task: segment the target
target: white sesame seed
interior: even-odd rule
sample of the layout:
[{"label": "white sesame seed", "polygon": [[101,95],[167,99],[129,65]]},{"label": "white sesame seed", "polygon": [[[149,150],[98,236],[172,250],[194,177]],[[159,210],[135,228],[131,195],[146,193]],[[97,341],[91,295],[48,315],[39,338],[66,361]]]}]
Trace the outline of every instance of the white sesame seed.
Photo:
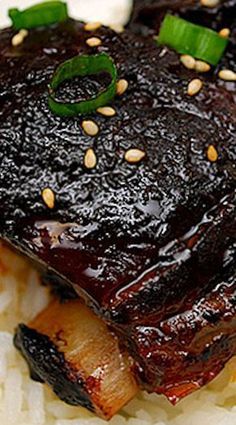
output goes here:
[{"label": "white sesame seed", "polygon": [[111,29],[117,33],[122,33],[124,31],[124,27],[122,25],[118,24],[111,24],[110,26],[110,30]]},{"label": "white sesame seed", "polygon": [[22,44],[24,39],[23,38],[19,33],[17,34],[12,38],[11,42],[12,46],[16,47],[21,44]]},{"label": "white sesame seed", "polygon": [[146,155],[145,152],[139,149],[129,149],[125,154],[125,160],[130,163],[133,164],[140,162]]},{"label": "white sesame seed", "polygon": [[85,167],[89,169],[93,169],[96,165],[97,164],[97,160],[96,155],[93,149],[91,148],[89,148],[86,152],[84,158],[84,163]]},{"label": "white sesame seed", "polygon": [[202,73],[209,72],[211,68],[209,64],[205,62],[200,60],[196,60],[195,66],[195,70],[198,72]]},{"label": "white sesame seed", "polygon": [[122,79],[117,82],[117,94],[120,96],[125,93],[125,92],[128,88],[128,84],[127,80],[123,79]]},{"label": "white sesame seed", "polygon": [[102,115],[109,117],[111,117],[115,115],[116,113],[115,109],[111,107],[101,107],[97,109],[97,112]]},{"label": "white sesame seed", "polygon": [[98,126],[94,121],[90,120],[84,120],[82,123],[82,127],[85,133],[90,136],[95,136],[97,135],[99,131],[99,127]]},{"label": "white sesame seed", "polygon": [[203,83],[200,79],[193,79],[188,85],[188,89],[187,91],[188,95],[193,96],[197,94],[202,89]]},{"label": "white sesame seed", "polygon": [[218,159],[218,153],[216,149],[213,145],[209,145],[207,151],[207,157],[210,162],[216,162]]},{"label": "white sesame seed", "polygon": [[225,70],[221,70],[218,75],[222,80],[229,81],[236,81],[236,73],[231,70],[227,69],[223,69]]},{"label": "white sesame seed", "polygon": [[28,36],[29,32],[29,31],[25,29],[21,29],[19,32],[24,38]]},{"label": "white sesame seed", "polygon": [[219,35],[224,38],[228,38],[230,35],[230,29],[228,28],[224,28],[219,31]]},{"label": "white sesame seed", "polygon": [[45,188],[42,192],[42,197],[44,202],[48,208],[53,209],[55,205],[55,195],[53,191],[49,188]]},{"label": "white sesame seed", "polygon": [[180,60],[183,65],[188,69],[194,69],[195,67],[195,62],[196,62],[194,58],[192,56],[188,55],[181,55]]},{"label": "white sesame seed", "polygon": [[202,6],[212,8],[217,6],[218,4],[219,6],[220,0],[200,0]]},{"label": "white sesame seed", "polygon": [[102,43],[101,39],[97,37],[92,37],[88,39],[87,38],[86,42],[88,46],[92,47],[96,47],[101,45]]},{"label": "white sesame seed", "polygon": [[22,44],[24,40],[27,36],[28,35],[28,31],[24,29],[22,29],[15,35],[14,35],[11,42],[13,47],[17,47],[18,45]]},{"label": "white sesame seed", "polygon": [[89,22],[85,24],[84,29],[86,31],[94,31],[100,28],[102,24],[99,22]]}]

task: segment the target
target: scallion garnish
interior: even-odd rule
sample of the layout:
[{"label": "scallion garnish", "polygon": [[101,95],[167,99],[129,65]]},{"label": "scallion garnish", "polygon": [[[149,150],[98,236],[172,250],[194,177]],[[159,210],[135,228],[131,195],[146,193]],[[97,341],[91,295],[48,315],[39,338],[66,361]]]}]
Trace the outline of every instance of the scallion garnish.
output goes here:
[{"label": "scallion garnish", "polygon": [[181,54],[188,54],[196,58],[207,62],[212,65],[217,65],[223,55],[228,43],[227,39],[222,37],[216,32],[208,28],[191,23],[181,18],[168,14],[164,18],[157,41],[159,45],[166,45],[172,48]]},{"label": "scallion garnish", "polygon": [[[49,87],[49,106],[52,112],[61,116],[71,116],[88,114],[96,111],[100,107],[107,105],[115,96],[116,92],[117,70],[115,65],[111,57],[104,53],[93,55],[83,55],[74,57],[61,64],[56,70]],[[107,88],[106,88],[99,93],[86,100],[82,100],[78,102],[72,102],[68,103],[57,100],[55,92],[61,83],[72,79],[79,76],[87,76],[99,73],[106,72],[111,76],[111,81]]]},{"label": "scallion garnish", "polygon": [[9,9],[8,14],[12,21],[13,27],[18,30],[23,29],[30,29],[42,26],[47,26],[56,23],[64,21],[68,19],[68,15],[67,4],[63,2],[59,1],[47,1],[33,6],[22,11],[15,8]]}]

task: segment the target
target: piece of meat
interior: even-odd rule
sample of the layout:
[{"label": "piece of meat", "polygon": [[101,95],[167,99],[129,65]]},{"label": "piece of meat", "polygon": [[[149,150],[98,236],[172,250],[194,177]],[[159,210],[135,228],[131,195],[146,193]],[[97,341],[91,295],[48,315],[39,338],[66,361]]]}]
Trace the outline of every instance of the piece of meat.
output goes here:
[{"label": "piece of meat", "polygon": [[159,35],[160,26],[166,14],[169,13],[175,14],[191,22],[211,28],[216,31],[219,31],[223,28],[230,28],[229,46],[219,64],[214,71],[217,76],[219,69],[235,69],[236,43],[236,0],[222,0],[214,7],[203,7],[198,0],[135,0],[132,12],[128,26],[129,29],[138,34],[142,34],[148,36]]},{"label": "piece of meat", "polygon": [[202,220],[185,235],[161,248],[156,258],[156,264],[142,274],[127,286],[114,293],[111,292],[105,309],[110,312],[109,318],[126,327],[131,323],[138,321],[142,322],[144,317],[147,322],[153,319],[160,320],[187,307],[197,298],[209,290],[208,284],[211,277],[220,272],[224,255],[229,243],[236,240],[236,193],[226,197],[215,207],[203,216]]},{"label": "piece of meat", "polygon": [[153,32],[158,34],[161,23],[166,13],[176,13],[183,18],[200,25],[206,26],[215,30],[218,31],[226,27],[230,27],[234,24],[236,17],[236,0],[222,0],[214,7],[206,7],[202,6],[199,0],[134,0],[134,5],[130,21],[128,25],[133,31],[147,35],[148,34]]},{"label": "piece of meat", "polygon": [[[215,80],[207,82],[201,94],[193,99],[186,95],[187,84],[194,74],[179,65],[178,55],[169,51],[163,58],[155,43],[138,38],[132,34],[116,35],[110,30],[100,29],[103,46],[97,50],[106,49],[114,58],[118,67],[120,77],[126,77],[130,83],[128,93],[113,103],[118,113],[116,117],[109,119],[93,115],[100,127],[99,135],[94,139],[85,135],[80,127],[81,118],[67,119],[56,117],[47,110],[47,84],[57,63],[79,51],[88,53],[95,50],[86,47],[84,40],[87,36],[81,24],[71,22],[46,31],[33,31],[20,49],[21,57],[8,57],[20,53],[9,46],[12,34],[9,30],[2,34],[2,50],[6,53],[1,57],[5,99],[1,113],[2,155],[1,176],[1,232],[4,237],[27,252],[41,259],[65,278],[84,290],[95,304],[102,308],[104,297],[109,298],[109,293],[127,284],[155,264],[159,249],[182,235],[202,219],[202,215],[235,187],[235,113],[234,92],[227,89],[227,85]],[[147,151],[147,159],[137,166],[127,164],[123,159],[124,151],[133,146]],[[99,165],[92,172],[83,168],[83,157],[86,149],[93,145],[96,150]],[[49,185],[56,193],[56,205],[54,210],[47,209],[42,200],[41,190]],[[210,144],[214,144],[219,152],[219,161],[210,164],[205,153]],[[51,52],[53,46],[59,53]]]},{"label": "piece of meat", "polygon": [[[156,266],[115,296],[109,298],[110,308],[106,305],[106,312],[110,311],[109,321],[121,337],[122,344],[126,346],[136,361],[136,376],[140,376],[140,385],[150,391],[163,392],[173,403],[213,379],[222,368],[226,361],[234,355],[236,342],[235,325],[236,306],[235,301],[236,284],[234,275],[236,260],[236,244],[231,250],[227,249],[229,241],[235,240],[236,230],[236,204],[235,195],[224,198],[217,207],[208,212],[197,226],[192,229],[183,237],[162,248]],[[208,314],[202,314],[208,307]],[[224,238],[219,237],[223,234]]]},{"label": "piece of meat", "polygon": [[105,419],[109,419],[137,394],[138,387],[131,372],[132,363],[126,353],[120,353],[117,339],[107,328],[103,321],[99,319],[78,299],[61,304],[55,300],[27,326],[19,325],[15,338],[15,345],[22,353],[29,365],[33,379],[42,382],[47,382],[62,400],[74,406],[81,405]]},{"label": "piece of meat", "polygon": [[[186,94],[189,81],[197,75],[181,66],[177,53],[156,46],[154,41],[137,36],[128,31],[118,34],[103,27],[90,34],[84,30],[83,24],[71,20],[49,28],[30,31],[23,45],[16,48],[11,47],[12,29],[0,33],[0,102],[1,162],[0,185],[1,215],[0,230],[2,237],[17,249],[28,255],[49,276],[72,287],[121,337],[119,342],[130,349],[135,359],[142,385],[150,390],[158,390],[159,371],[156,362],[156,350],[147,360],[147,376],[142,376],[143,359],[143,339],[136,339],[137,346],[131,344],[133,330],[141,324],[142,308],[146,313],[150,304],[151,312],[155,312],[155,327],[167,319],[166,312],[181,318],[184,307],[195,308],[197,295],[214,297],[214,274],[220,273],[225,249],[235,242],[236,134],[235,85],[220,81],[213,73],[204,78],[204,85],[200,94],[193,98]],[[96,114],[89,116],[99,124],[99,134],[94,138],[85,135],[81,128],[82,117],[64,118],[54,116],[47,108],[47,87],[56,66],[64,60],[81,53],[92,53],[105,50],[115,61],[120,78],[126,78],[129,84],[127,92],[112,102],[117,115],[109,119]],[[61,96],[90,95],[107,83],[107,76],[102,75],[97,78],[88,78],[62,86]],[[202,382],[206,382],[217,373],[229,359],[229,354],[218,346],[219,362],[215,368],[214,357],[208,356],[207,373]],[[133,147],[144,150],[147,156],[140,164],[130,165],[124,159],[124,152]],[[84,152],[93,145],[98,161],[96,169],[86,170],[83,164]],[[49,210],[44,204],[41,193],[45,187],[50,187],[56,195],[55,209]],[[92,35],[100,36],[102,43],[97,49],[88,47],[85,40]],[[213,163],[207,159],[208,145],[214,145],[218,152],[218,160]],[[235,335],[234,310],[231,321],[232,329],[224,338],[231,340]],[[135,282],[141,282],[144,277],[144,290],[130,291]],[[171,257],[185,252],[189,254],[174,265]],[[163,363],[164,385],[168,380],[168,370]],[[195,225],[197,230],[194,238],[188,233]],[[169,269],[158,279],[167,261]],[[195,379],[195,369],[190,367],[191,380]],[[148,377],[150,368],[155,371],[150,382]],[[153,273],[150,286],[148,281],[150,269]],[[165,282],[165,298],[160,282]],[[169,338],[169,350],[174,345]],[[220,320],[225,321],[223,312]]]},{"label": "piece of meat", "polygon": [[[167,326],[170,332],[173,331],[173,322],[176,326],[176,335],[178,334],[178,341],[170,356],[169,343],[169,338],[162,332],[156,319],[157,313],[153,311],[152,307],[158,298],[158,305],[163,307],[162,316],[164,312],[165,302],[169,294],[164,293],[166,286],[171,287],[171,282],[177,285],[176,294],[183,281],[182,276],[187,274],[192,281],[192,289],[202,284],[207,292],[208,288],[205,271],[210,272],[207,263],[202,274],[202,266],[194,255],[192,266],[192,275],[195,279],[191,279],[191,266],[186,268],[186,264],[191,262],[190,258],[178,265],[179,275],[176,283],[168,269],[166,279],[166,264],[162,265],[157,276],[159,287],[154,299],[153,292],[149,289],[153,286],[153,272],[141,277],[135,284],[128,295],[124,293],[124,297],[127,301],[122,300],[122,290],[119,294],[118,303],[122,306],[122,310],[119,314],[119,318],[124,318],[123,323],[129,322],[129,314],[134,310],[137,315],[139,323],[130,333],[130,345],[134,344],[133,353],[137,352],[136,340],[144,342],[139,344],[139,352],[143,358],[143,366],[141,370],[152,387],[154,380],[159,378],[158,386],[160,392],[165,393],[174,403],[187,394],[193,391],[200,386],[204,385],[204,380],[213,379],[214,375],[210,370],[211,378],[207,375],[207,362],[210,356],[219,355],[218,343],[210,345],[207,334],[206,324],[201,318],[200,302],[197,307],[191,304],[198,295],[193,289],[193,298],[189,297],[189,291],[183,299],[184,308],[189,310],[179,315],[168,317],[169,311],[165,310]],[[187,1],[136,0],[130,21],[129,26],[133,31],[147,35],[158,34],[161,23],[166,13],[176,13],[183,18],[195,23],[207,26],[218,31],[223,27],[229,27],[231,31],[231,37],[230,46],[216,70],[217,74],[219,68],[234,68],[235,48],[235,41],[236,1],[222,1],[214,8],[204,7],[197,1],[191,0]],[[204,343],[199,352],[194,351],[194,342],[195,330],[200,333],[198,327],[203,326],[206,344],[212,346],[206,357],[207,347],[204,353]],[[235,254],[232,259],[231,293],[224,301],[231,299],[231,316],[235,315],[235,307],[234,301],[236,259]],[[235,349],[235,339],[233,338],[226,342],[223,333],[223,351],[228,352],[230,357]],[[181,330],[187,334],[188,325],[192,331],[191,339],[192,346],[183,347],[181,337]],[[217,303],[216,290],[213,290],[212,296],[216,307]],[[194,370],[195,382],[193,383],[190,378],[192,366]],[[236,234],[235,221],[233,217],[232,233]],[[194,327],[194,317],[197,318],[198,326]],[[150,367],[148,373],[148,356],[150,356]],[[174,349],[176,353],[176,364],[174,360],[173,353]],[[209,234],[205,235],[210,247]],[[217,340],[221,341],[220,336],[221,330],[220,328]],[[164,278],[159,276],[164,268]],[[145,318],[140,326],[142,313]],[[235,324],[230,324],[233,333]],[[168,374],[163,374],[163,370],[169,370]],[[202,310],[205,300],[201,299]],[[167,340],[166,349],[164,346],[165,338]],[[157,347],[156,358],[155,355],[155,343]],[[197,249],[201,249],[202,241]],[[210,338],[214,339],[210,330]],[[206,255],[205,262],[210,258]],[[195,272],[200,269],[200,275]],[[223,310],[226,304],[222,302]],[[235,210],[231,216],[235,217]],[[171,379],[171,366],[173,374]],[[143,305],[137,300],[142,300]],[[171,334],[174,342],[175,337]],[[202,372],[205,371],[205,378]],[[133,301],[129,301],[133,296]],[[158,367],[161,363],[163,367]]]},{"label": "piece of meat", "polygon": [[156,382],[155,391],[166,395],[169,399],[174,404],[184,397],[212,380],[222,369],[222,357],[229,360],[234,355],[236,347],[236,337],[235,333],[236,319],[235,315],[236,311],[236,244],[225,252],[222,269],[196,297],[185,304],[177,314],[170,314],[158,321],[155,316],[150,314],[128,327],[130,350],[138,361],[138,374],[146,384],[146,389],[153,391]]},{"label": "piece of meat", "polygon": [[[219,271],[208,283],[201,281],[202,287],[200,291],[195,292],[195,296],[187,300],[177,314],[166,310],[161,321],[151,307],[149,313],[143,298],[144,313],[142,317],[127,321],[115,329],[123,343],[136,360],[131,370],[132,361],[127,362],[126,350],[119,352],[117,342],[108,332],[105,325],[77,300],[62,304],[54,302],[42,313],[27,326],[21,324],[16,331],[15,344],[26,359],[31,369],[33,378],[48,383],[62,400],[75,405],[80,404],[94,411],[99,415],[108,419],[136,394],[137,388],[133,376],[139,377],[140,386],[147,390],[165,394],[173,404],[210,381],[221,371],[224,364],[235,354],[236,346],[235,323],[236,301],[236,282],[235,278],[236,244],[225,250]],[[201,241],[195,237],[197,232],[191,232],[187,239],[193,250]],[[101,370],[103,364],[107,366],[99,384],[92,379],[98,369]],[[197,278],[203,278],[202,269]],[[126,368],[119,366],[125,361]],[[205,229],[201,228],[201,235]],[[110,396],[106,396],[108,389]],[[216,217],[212,217],[216,223]],[[212,227],[208,230],[214,231]],[[196,278],[192,284],[193,288]]]}]

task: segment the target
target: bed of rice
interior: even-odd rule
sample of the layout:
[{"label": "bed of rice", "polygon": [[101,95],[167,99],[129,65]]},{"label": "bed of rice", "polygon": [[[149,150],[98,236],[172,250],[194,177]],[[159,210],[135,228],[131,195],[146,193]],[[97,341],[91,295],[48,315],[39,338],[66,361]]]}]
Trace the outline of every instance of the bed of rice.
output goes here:
[{"label": "bed of rice", "polygon": [[[26,365],[13,346],[12,339],[15,326],[20,322],[26,322],[39,312],[47,303],[49,299],[48,289],[42,286],[38,274],[22,259],[11,252],[0,243],[0,425],[7,425],[13,424],[22,425],[104,425],[105,422],[95,417],[82,408],[71,407],[58,400],[47,386],[36,383],[30,380]],[[134,400],[118,415],[110,421],[111,425],[227,425],[236,425],[236,359],[233,359],[218,378],[206,388],[199,391],[181,402],[177,407],[173,407],[161,396],[141,394]]]}]

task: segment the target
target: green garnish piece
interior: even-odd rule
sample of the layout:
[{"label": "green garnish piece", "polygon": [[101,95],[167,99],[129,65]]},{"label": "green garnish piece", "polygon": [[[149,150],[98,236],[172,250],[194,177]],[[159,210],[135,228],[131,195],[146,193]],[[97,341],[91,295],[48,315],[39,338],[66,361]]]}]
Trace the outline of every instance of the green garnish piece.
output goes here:
[{"label": "green garnish piece", "polygon": [[[66,116],[85,115],[96,111],[100,107],[107,105],[115,97],[116,93],[117,69],[111,57],[104,53],[93,55],[86,55],[76,56],[71,59],[66,61],[60,65],[56,70],[49,86],[49,106],[52,112],[61,116]],[[59,85],[65,81],[70,80],[76,77],[81,76],[81,77],[95,74],[105,72],[111,76],[111,81],[107,88],[106,88],[96,95],[92,96],[90,99],[67,103],[62,101],[57,100],[55,92]]]},{"label": "green garnish piece", "polygon": [[21,11],[17,8],[9,9],[8,14],[12,21],[13,26],[16,30],[25,29],[30,29],[42,26],[48,26],[55,23],[62,22],[68,19],[68,15],[67,4],[61,1],[46,1]]},{"label": "green garnish piece", "polygon": [[161,27],[159,35],[156,39],[159,45],[165,45],[172,48],[181,54],[187,54],[207,62],[212,65],[217,65],[223,55],[228,43],[227,39],[222,37],[216,32],[208,28],[191,23],[181,18],[168,14],[165,17]]}]

